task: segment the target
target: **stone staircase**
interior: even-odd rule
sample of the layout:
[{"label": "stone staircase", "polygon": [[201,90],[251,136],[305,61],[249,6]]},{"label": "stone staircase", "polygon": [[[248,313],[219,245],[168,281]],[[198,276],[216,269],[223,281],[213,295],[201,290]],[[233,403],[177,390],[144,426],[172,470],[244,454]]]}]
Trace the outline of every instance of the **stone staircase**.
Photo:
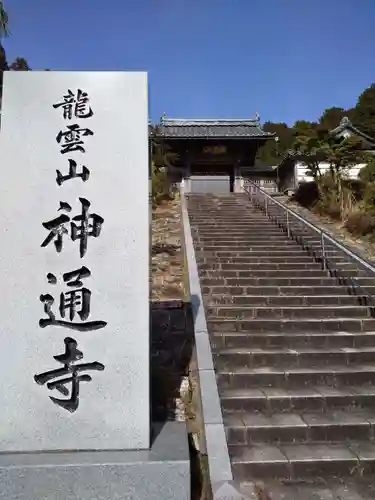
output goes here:
[{"label": "stone staircase", "polygon": [[[230,455],[236,482],[256,482],[262,490],[264,500],[371,500],[375,499],[375,417],[375,321],[365,295],[354,294],[348,285],[322,268],[322,264],[297,243],[291,239],[271,220],[241,195],[214,196],[208,195],[188,195],[188,209],[201,284]],[[347,275],[360,276],[359,268],[332,245],[327,248],[328,254]],[[375,279],[363,276],[357,279],[367,292],[375,294]],[[319,243],[312,235],[311,244]]]}]

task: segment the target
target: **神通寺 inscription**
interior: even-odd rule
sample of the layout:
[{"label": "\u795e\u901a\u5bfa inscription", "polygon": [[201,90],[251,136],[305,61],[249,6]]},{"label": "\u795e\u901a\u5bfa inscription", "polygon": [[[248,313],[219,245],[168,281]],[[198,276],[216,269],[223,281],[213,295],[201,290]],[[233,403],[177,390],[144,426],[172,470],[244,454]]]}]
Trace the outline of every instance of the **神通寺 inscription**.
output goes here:
[{"label": "\u795e\u901a\u5bfa inscription", "polygon": [[[33,376],[36,383],[40,385],[47,384],[47,388],[51,390],[56,389],[63,395],[69,398],[63,399],[50,396],[50,399],[56,404],[70,412],[76,411],[79,405],[79,391],[81,382],[88,382],[92,380],[91,376],[86,373],[83,373],[91,370],[102,371],[106,368],[102,363],[97,362],[74,364],[83,358],[83,353],[77,349],[77,342],[73,339],[69,337],[64,339],[65,347],[65,354],[53,356],[55,360],[64,365],[65,367],[49,371]],[[71,384],[70,391],[66,386]]]},{"label": "\u795e\u901a\u5bfa inscription", "polygon": [[69,165],[69,169],[68,174],[64,175],[58,170],[56,170],[57,175],[56,180],[57,183],[60,187],[65,181],[76,178],[81,178],[83,182],[85,182],[89,179],[90,173],[89,169],[87,167],[83,165],[81,173],[77,173],[77,162],[72,159],[68,159]]},{"label": "\u795e\u901a\u5bfa inscription", "polygon": [[[68,215],[62,214],[56,218],[41,224],[50,232],[40,246],[45,247],[54,240],[56,251],[60,253],[63,246],[63,235],[69,233],[67,226],[70,221],[70,237],[72,241],[80,240],[80,254],[81,258],[85,255],[87,248],[88,237],[99,237],[104,219],[100,216],[96,214],[88,214],[90,203],[86,198],[79,198],[82,206],[82,210],[80,215],[75,216],[71,219]],[[60,207],[58,210],[69,212],[73,209],[67,202],[60,202]]]},{"label": "\u795e\u901a\u5bfa inscription", "polygon": [[[83,266],[78,269],[63,274],[62,278],[67,287],[67,291],[60,293],[58,312],[52,310],[56,299],[50,294],[40,294],[40,300],[44,306],[44,311],[47,317],[39,320],[39,327],[57,326],[79,331],[89,331],[101,329],[106,326],[107,322],[99,320],[89,321],[91,301],[91,292],[89,288],[84,287],[82,280],[91,276],[91,271],[87,267]],[[65,386],[71,383],[71,397],[67,399],[49,398],[55,403],[71,412],[75,411],[78,407],[79,383],[83,381],[90,381],[91,377],[86,374],[78,374],[84,370],[103,370],[105,366],[98,362],[76,365],[75,362],[82,358],[82,352],[77,349],[77,343],[74,339],[66,338],[65,343],[66,348],[65,354],[53,357],[58,361],[64,364],[64,368],[54,370],[35,376],[35,381],[39,384],[47,384],[48,389],[56,389],[64,395],[68,395],[69,391]],[[44,247],[53,241],[58,254],[62,251],[64,235],[69,235],[72,241],[80,240],[80,257],[83,258],[87,250],[88,236],[99,237],[104,219],[96,214],[89,214],[90,203],[87,199],[79,197],[82,207],[81,214],[71,218],[66,214],[72,211],[71,205],[67,202],[61,202],[58,211],[66,212],[53,219],[41,224],[50,232],[40,246]],[[93,113],[89,103],[88,93],[78,89],[76,94],[69,89],[67,94],[63,96],[63,101],[53,105],[54,109],[63,108],[63,118],[70,120],[73,116],[77,119],[92,117]],[[95,135],[89,128],[82,128],[77,124],[67,125],[67,130],[58,132],[56,140],[61,146],[61,153],[85,152],[83,137]],[[65,181],[76,178],[81,178],[84,183],[89,179],[90,171],[84,164],[81,168],[81,172],[77,172],[77,162],[72,158],[68,158],[69,168],[67,175],[63,175],[60,170],[56,170],[56,182],[60,187]],[[47,273],[47,280],[49,284],[56,285],[58,281],[56,276],[52,273]],[[69,373],[70,377],[59,379]],[[77,315],[80,321],[74,321]],[[67,227],[70,222],[70,233]]]},{"label": "\u795e\u901a\u5bfa inscription", "polygon": [[[51,294],[42,294],[39,299],[44,305],[44,311],[49,318],[43,318],[39,320],[39,325],[42,329],[48,326],[59,326],[79,331],[90,331],[100,329],[106,326],[108,322],[102,321],[87,321],[90,315],[91,295],[91,291],[87,288],[83,287],[82,279],[91,276],[91,271],[85,265],[79,269],[69,272],[63,274],[63,281],[67,287],[74,288],[60,294],[58,310],[62,319],[56,319],[56,315],[52,310],[55,300]],[[57,277],[53,274],[48,272],[47,279],[49,284],[57,284]],[[76,315],[81,319],[78,323],[73,321]]]},{"label": "\u795e\u901a\u5bfa inscription", "polygon": [[[0,169],[0,231],[3,245],[0,266],[3,289],[13,293],[4,293],[0,305],[3,339],[3,359],[0,365],[0,453],[65,452],[71,450],[147,450],[150,442],[149,289],[148,255],[150,246],[148,117],[147,77],[144,73],[110,72],[62,72],[9,72],[3,78],[8,81],[3,96],[0,140],[4,163],[13,167]],[[19,410],[26,407],[29,417]],[[70,339],[66,348],[65,337]]]},{"label": "\u795e\u901a\u5bfa inscription", "polygon": [[93,136],[94,132],[87,128],[82,128],[77,124],[73,124],[71,125],[67,125],[68,130],[59,132],[56,137],[57,143],[61,144],[61,154],[65,154],[69,152],[79,151],[85,153],[84,142],[81,137],[89,136]]},{"label": "\u795e\u901a\u5bfa inscription", "polygon": [[89,98],[87,92],[78,89],[76,94],[69,89],[67,94],[63,96],[63,101],[52,105],[56,109],[62,106],[63,112],[63,119],[71,119],[73,116],[77,118],[88,118],[93,116],[93,112],[90,106],[89,102]]}]

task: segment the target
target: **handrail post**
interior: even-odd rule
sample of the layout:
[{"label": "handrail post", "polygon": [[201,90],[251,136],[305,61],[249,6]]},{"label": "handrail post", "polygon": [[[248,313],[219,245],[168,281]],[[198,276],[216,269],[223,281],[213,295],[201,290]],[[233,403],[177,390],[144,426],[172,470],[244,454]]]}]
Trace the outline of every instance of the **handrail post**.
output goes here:
[{"label": "handrail post", "polygon": [[325,249],[324,234],[325,233],[321,232],[321,241],[322,253],[323,265],[323,269],[326,270],[326,264]]},{"label": "handrail post", "polygon": [[268,215],[268,200],[266,196],[265,198],[265,213],[267,217]]},{"label": "handrail post", "polygon": [[289,214],[287,210],[286,211],[286,217],[287,233],[288,237],[292,236],[291,235],[290,233],[289,218]]}]

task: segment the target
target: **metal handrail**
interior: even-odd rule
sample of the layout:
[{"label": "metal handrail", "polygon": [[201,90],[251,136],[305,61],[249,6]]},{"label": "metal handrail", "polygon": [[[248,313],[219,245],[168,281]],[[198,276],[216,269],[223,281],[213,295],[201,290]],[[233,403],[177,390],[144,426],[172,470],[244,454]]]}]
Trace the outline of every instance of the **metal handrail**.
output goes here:
[{"label": "metal handrail", "polygon": [[[345,280],[350,282],[355,288],[362,290],[362,286],[357,281],[355,277],[345,275],[345,271],[339,268],[327,255],[327,244],[334,246],[337,250],[341,251],[361,267],[364,268],[375,277],[375,267],[345,246],[334,239],[328,233],[311,223],[281,202],[275,199],[262,189],[255,183],[248,179],[247,186],[243,186],[243,190],[250,196],[250,201],[264,212],[270,219],[274,219],[278,225],[284,229],[289,237],[296,240],[300,240],[303,246],[312,249],[314,254],[321,258],[323,269],[332,269],[343,273]],[[303,231],[310,229],[319,236],[321,252],[317,254],[314,248],[315,244],[307,244],[303,240],[303,235],[297,233],[293,224],[293,219],[303,224]],[[282,210],[285,222],[279,221],[277,217],[270,213],[270,208],[273,204]],[[364,294],[368,296],[374,303],[374,297],[366,291]],[[258,196],[261,195],[263,199]]]}]

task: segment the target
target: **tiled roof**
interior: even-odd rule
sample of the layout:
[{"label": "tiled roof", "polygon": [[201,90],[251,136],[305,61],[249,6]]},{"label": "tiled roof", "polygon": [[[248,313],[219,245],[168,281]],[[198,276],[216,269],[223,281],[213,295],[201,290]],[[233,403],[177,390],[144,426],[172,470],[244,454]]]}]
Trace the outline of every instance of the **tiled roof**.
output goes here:
[{"label": "tiled roof", "polygon": [[337,127],[330,131],[331,136],[332,135],[338,135],[342,133],[343,131],[348,130],[369,142],[372,144],[375,144],[375,139],[369,136],[361,131],[355,127],[349,119],[348,117],[343,117],[340,123]]},{"label": "tiled roof", "polygon": [[202,120],[162,119],[160,125],[158,125],[159,132],[165,137],[172,138],[228,138],[232,137],[237,138],[265,138],[274,136],[274,134],[263,131],[258,120],[226,120],[222,119]]},{"label": "tiled roof", "polygon": [[255,164],[250,167],[241,167],[241,172],[243,172],[247,174],[260,173],[271,173],[275,171],[276,167],[276,166],[267,165],[259,160],[255,160]]},{"label": "tiled roof", "polygon": [[263,163],[257,160],[252,168],[253,173],[254,172],[258,172],[261,173],[268,172],[270,173],[275,171],[276,166],[268,165]]}]

